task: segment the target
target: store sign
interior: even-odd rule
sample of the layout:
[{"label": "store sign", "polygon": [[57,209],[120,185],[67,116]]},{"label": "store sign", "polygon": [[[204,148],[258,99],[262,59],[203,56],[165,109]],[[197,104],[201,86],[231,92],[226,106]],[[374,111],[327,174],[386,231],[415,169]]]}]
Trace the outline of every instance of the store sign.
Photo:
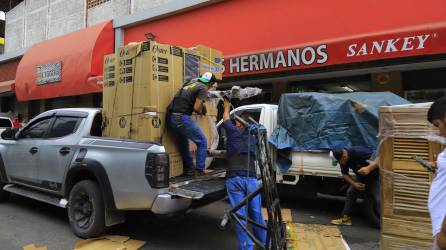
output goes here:
[{"label": "store sign", "polygon": [[427,30],[410,31],[376,35],[372,35],[355,38],[341,39],[330,42],[313,45],[310,44],[306,45],[270,51],[229,57],[225,58],[224,63],[224,77],[265,73],[302,69],[341,64],[354,63],[377,60],[414,56],[434,54],[446,54],[446,27],[440,27]]},{"label": "store sign", "polygon": [[231,73],[241,73],[246,72],[271,70],[290,67],[296,67],[303,65],[323,64],[328,60],[327,45],[323,44],[316,47],[309,46],[304,48],[297,48],[250,55],[231,58],[229,58],[229,65],[225,67],[225,72],[227,69]]},{"label": "store sign", "polygon": [[50,83],[61,81],[61,74],[62,62],[60,61],[56,61],[58,62],[55,62],[39,66],[36,67],[36,74],[37,72],[36,81],[37,85],[41,85],[45,84]]}]

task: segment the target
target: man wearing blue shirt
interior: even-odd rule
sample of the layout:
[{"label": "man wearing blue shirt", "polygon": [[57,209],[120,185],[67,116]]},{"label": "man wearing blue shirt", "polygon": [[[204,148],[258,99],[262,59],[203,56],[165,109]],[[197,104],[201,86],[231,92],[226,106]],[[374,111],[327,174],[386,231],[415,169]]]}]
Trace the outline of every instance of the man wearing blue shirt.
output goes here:
[{"label": "man wearing blue shirt", "polygon": [[[380,203],[379,182],[379,169],[377,163],[369,161],[374,153],[373,149],[361,146],[356,146],[342,149],[338,148],[332,151],[333,157],[339,162],[344,180],[348,182],[350,186],[347,192],[345,204],[340,218],[331,221],[332,224],[339,225],[352,225],[351,215],[353,207],[360,193],[365,192],[369,192],[370,195],[365,198],[374,198],[374,204],[377,204],[378,208]],[[354,172],[357,178],[356,180],[351,177],[349,173],[350,168]]]},{"label": "man wearing blue shirt", "polygon": [[[248,195],[258,189],[259,182],[256,176],[255,165],[255,137],[249,134],[247,130],[241,122],[236,119],[231,122],[230,115],[230,109],[231,105],[229,101],[225,100],[224,104],[223,123],[222,125],[226,132],[227,141],[226,144],[226,155],[227,165],[226,184],[228,197],[232,207],[234,207]],[[242,218],[248,217],[260,225],[265,225],[261,210],[261,196],[259,194],[249,202],[249,207],[245,206],[236,212]],[[254,246],[252,241],[240,225],[236,224],[236,229],[240,250],[251,250]],[[265,244],[266,240],[266,230],[253,225],[254,235]],[[242,219],[245,224],[246,227],[246,221]]]}]

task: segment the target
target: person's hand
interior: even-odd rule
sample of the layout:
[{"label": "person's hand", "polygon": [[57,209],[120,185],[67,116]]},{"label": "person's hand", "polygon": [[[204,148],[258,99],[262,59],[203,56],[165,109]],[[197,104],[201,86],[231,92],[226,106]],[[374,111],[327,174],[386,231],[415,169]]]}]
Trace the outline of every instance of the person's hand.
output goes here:
[{"label": "person's hand", "polygon": [[231,104],[228,99],[224,98],[224,108],[225,110],[229,110],[231,106]]},{"label": "person's hand", "polygon": [[356,189],[356,190],[361,192],[365,191],[365,184],[358,182],[353,182],[355,183],[351,185]]},{"label": "person's hand", "polygon": [[365,176],[369,174],[370,173],[370,169],[369,166],[371,165],[364,167],[360,168],[357,172],[358,172],[358,174]]}]

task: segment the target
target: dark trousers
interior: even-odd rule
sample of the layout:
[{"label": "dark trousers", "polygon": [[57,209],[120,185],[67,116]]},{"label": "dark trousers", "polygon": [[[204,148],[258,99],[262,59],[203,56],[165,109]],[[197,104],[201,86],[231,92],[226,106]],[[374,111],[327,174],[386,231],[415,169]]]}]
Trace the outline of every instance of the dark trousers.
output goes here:
[{"label": "dark trousers", "polygon": [[205,162],[207,155],[207,140],[200,127],[192,120],[191,116],[186,115],[182,114],[168,114],[168,125],[172,130],[176,139],[179,143],[182,156],[183,160],[183,165],[190,168],[194,166],[192,157],[190,152],[189,145],[189,140],[191,140],[195,143],[197,147],[196,156],[196,168],[200,170],[205,170]]},{"label": "dark trousers", "polygon": [[380,206],[380,184],[379,177],[375,177],[377,178],[372,178],[368,180],[358,180],[361,182],[366,185],[365,186],[365,191],[363,192],[357,191],[351,184],[347,191],[345,203],[342,213],[344,215],[352,216],[353,208],[356,203],[357,198],[362,195],[364,199],[374,199],[374,203],[378,208],[379,210]]}]

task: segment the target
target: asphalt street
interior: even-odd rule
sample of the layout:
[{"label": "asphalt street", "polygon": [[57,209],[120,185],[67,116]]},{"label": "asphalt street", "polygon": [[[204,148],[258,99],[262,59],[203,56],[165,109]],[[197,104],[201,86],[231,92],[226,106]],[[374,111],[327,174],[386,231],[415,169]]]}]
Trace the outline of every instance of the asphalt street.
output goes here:
[{"label": "asphalt street", "polygon": [[[226,201],[220,201],[192,212],[186,215],[173,218],[165,218],[161,219],[145,213],[137,212],[130,213],[126,223],[113,228],[108,234],[131,236],[131,238],[146,241],[145,249],[236,249],[237,241],[232,225],[222,232],[217,226],[224,212],[229,206]],[[38,246],[45,245],[50,250],[66,250],[71,249],[79,239],[71,233],[65,209],[59,208],[18,196],[13,196],[9,202],[0,204],[0,250],[7,250],[22,249],[26,244],[34,243]],[[291,208],[293,219],[297,222],[327,224],[342,208],[342,202],[327,200],[307,200],[288,198],[283,198],[282,207]],[[340,227],[345,239],[353,250],[379,249],[379,230],[371,228],[358,213],[353,219],[354,226],[350,227]]]}]

